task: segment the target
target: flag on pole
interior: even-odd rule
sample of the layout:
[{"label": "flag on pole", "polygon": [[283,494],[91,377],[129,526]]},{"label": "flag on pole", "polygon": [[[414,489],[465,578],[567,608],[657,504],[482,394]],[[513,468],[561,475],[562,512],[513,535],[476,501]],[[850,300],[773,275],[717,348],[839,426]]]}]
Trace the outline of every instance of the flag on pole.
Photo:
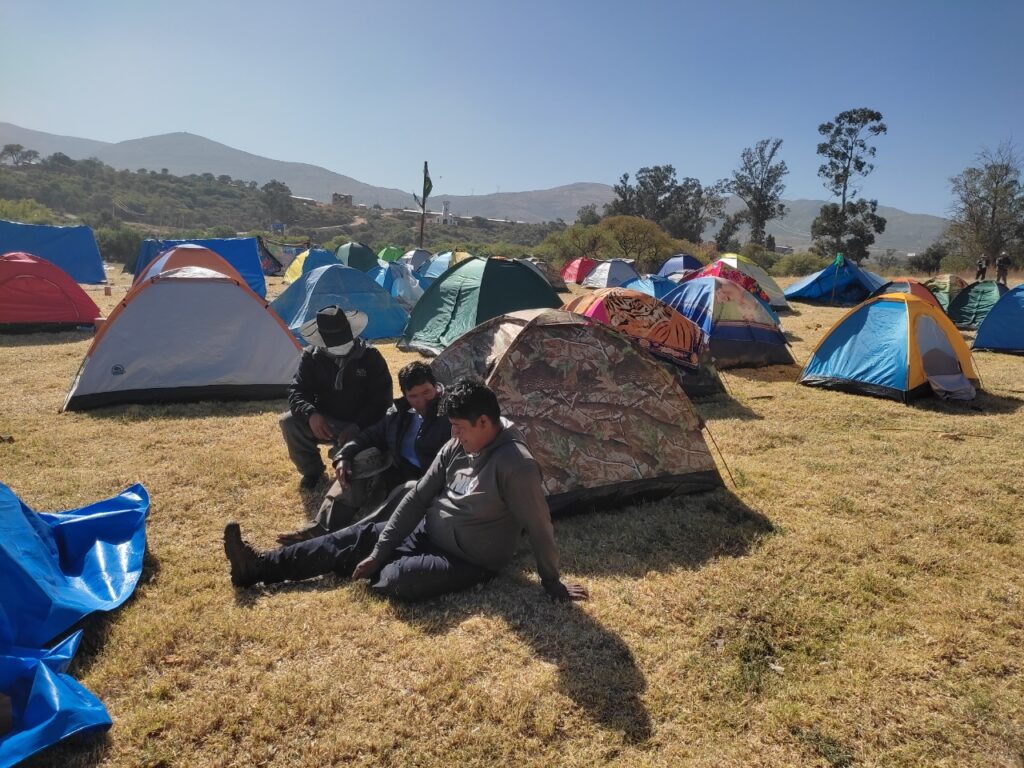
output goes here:
[{"label": "flag on pole", "polygon": [[422,196],[423,204],[425,205],[427,199],[432,190],[432,182],[429,175],[427,160],[424,163],[424,171],[423,192]]}]

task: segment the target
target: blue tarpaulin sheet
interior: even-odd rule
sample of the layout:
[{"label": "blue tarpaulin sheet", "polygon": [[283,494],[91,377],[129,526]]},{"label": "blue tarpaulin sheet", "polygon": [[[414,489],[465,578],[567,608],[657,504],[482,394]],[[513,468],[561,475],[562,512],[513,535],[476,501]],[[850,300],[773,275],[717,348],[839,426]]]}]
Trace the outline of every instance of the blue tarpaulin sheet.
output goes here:
[{"label": "blue tarpaulin sheet", "polygon": [[0,254],[11,252],[24,252],[40,257],[62,269],[77,283],[103,283],[106,278],[101,258],[93,231],[89,226],[58,226],[26,224],[0,220]]},{"label": "blue tarpaulin sheet", "polygon": [[215,252],[235,268],[254,292],[261,297],[266,297],[266,286],[260,248],[256,238],[226,238],[179,240],[160,240],[146,239],[141,245],[135,263],[134,276],[138,277],[160,252],[177,246],[189,243],[199,245]]},{"label": "blue tarpaulin sheet", "polygon": [[100,701],[63,672],[78,647],[80,631],[51,648],[46,647],[94,611],[110,611],[123,603],[134,590],[140,576],[145,548],[145,524],[150,499],[142,485],[134,485],[115,497],[79,509],[58,513],[35,513],[6,486],[0,483],[0,692],[12,699],[13,729],[0,737],[0,767],[14,764],[69,735],[90,729],[110,727],[110,719]]}]

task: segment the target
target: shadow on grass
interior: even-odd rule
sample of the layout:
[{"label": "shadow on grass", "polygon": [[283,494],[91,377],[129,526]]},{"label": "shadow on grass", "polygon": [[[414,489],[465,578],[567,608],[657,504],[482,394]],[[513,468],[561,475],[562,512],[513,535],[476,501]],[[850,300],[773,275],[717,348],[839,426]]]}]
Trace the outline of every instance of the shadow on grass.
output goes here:
[{"label": "shadow on grass", "polygon": [[763,420],[762,416],[743,403],[728,394],[723,394],[715,397],[692,400],[693,404],[698,412],[705,420],[726,419],[737,419],[745,421]]},{"label": "shadow on grass", "polygon": [[646,688],[646,681],[626,643],[616,634],[603,626],[583,609],[573,604],[556,604],[546,598],[538,585],[513,575],[499,577],[474,592],[450,596],[415,605],[394,604],[394,611],[400,619],[416,626],[429,635],[441,636],[468,619],[482,614],[501,618],[532,651],[536,657],[557,666],[560,691],[574,701],[590,719],[605,728],[620,732],[627,742],[637,744],[646,742],[652,734],[650,715],[640,698]]},{"label": "shadow on grass", "polygon": [[67,330],[23,333],[19,332],[15,333],[8,332],[0,333],[0,348],[16,348],[45,346],[77,343],[82,341],[91,339],[94,334],[94,330],[91,326],[81,330]]},{"label": "shadow on grass", "polygon": [[[667,571],[677,568],[695,570],[710,560],[725,556],[736,557],[744,555],[775,530],[768,518],[748,506],[729,490],[723,488],[710,492],[673,498],[611,511],[559,519],[556,524],[556,536],[564,569],[576,574],[641,576],[652,571]],[[519,558],[530,558],[528,547]]]},{"label": "shadow on grass", "polygon": [[916,409],[949,414],[961,414],[967,416],[1000,414],[1015,414],[1024,404],[1024,399],[1011,396],[1001,396],[980,390],[973,401],[962,403],[951,401],[945,401],[931,397],[920,398],[911,404]]},{"label": "shadow on grass", "polygon": [[228,419],[241,416],[258,415],[268,412],[284,412],[287,408],[287,401],[283,399],[271,400],[208,400],[193,402],[167,403],[123,404],[105,406],[80,412],[83,415],[99,419],[115,420],[127,423],[136,423],[158,420],[162,422],[216,417]]},{"label": "shadow on grass", "polygon": [[[501,617],[536,655],[557,666],[561,690],[603,727],[619,731],[629,743],[647,742],[652,732],[650,717],[640,698],[647,685],[627,643],[576,605],[552,603],[526,574],[534,571],[534,557],[524,545],[509,572],[467,592],[451,594],[416,604],[391,603],[397,616],[431,635],[442,635],[471,617],[482,614]],[[774,530],[769,520],[724,488],[711,492],[625,508],[616,511],[575,516],[557,520],[556,535],[564,570],[576,577],[608,575],[640,576],[649,572],[682,568],[695,570],[714,558],[743,556]],[[267,594],[291,591],[320,591],[338,588],[347,581],[338,575],[301,582],[288,582],[259,590],[235,590],[236,605],[250,608]]]},{"label": "shadow on grass", "polygon": [[[46,749],[21,764],[27,768],[42,768],[46,766],[79,766],[83,768],[100,765],[105,761],[110,747],[108,730],[85,732],[73,735]],[[86,675],[98,659],[116,621],[119,612],[136,599],[136,592],[127,602],[114,611],[97,613],[88,616],[60,637],[66,637],[76,631],[84,630],[78,651],[65,672],[77,680]],[[143,561],[139,584],[148,583],[160,570],[160,560],[147,548]]]},{"label": "shadow on grass", "polygon": [[727,368],[729,374],[745,380],[765,383],[788,382],[796,383],[803,366],[797,361],[792,364],[755,367]]}]

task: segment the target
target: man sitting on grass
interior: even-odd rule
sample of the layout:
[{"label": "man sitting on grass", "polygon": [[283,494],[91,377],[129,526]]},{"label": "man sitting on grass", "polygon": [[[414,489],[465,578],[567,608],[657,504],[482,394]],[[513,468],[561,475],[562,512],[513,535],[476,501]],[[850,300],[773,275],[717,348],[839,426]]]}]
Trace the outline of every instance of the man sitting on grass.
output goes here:
[{"label": "man sitting on grass", "polygon": [[318,311],[316,317],[300,327],[300,334],[309,344],[302,354],[298,369],[288,391],[289,411],[281,415],[279,422],[291,459],[302,476],[300,486],[304,489],[314,489],[324,477],[324,466],[318,445],[331,444],[331,455],[366,428],[383,418],[392,400],[392,379],[386,362],[378,350],[366,344],[359,336],[368,324],[368,316],[362,312],[345,310],[334,304]]},{"label": "man sitting on grass", "polygon": [[558,554],[538,466],[519,431],[508,421],[502,419],[495,393],[481,383],[465,379],[445,392],[440,412],[450,418],[452,439],[443,447],[424,476],[404,498],[386,523],[358,523],[331,534],[261,553],[242,540],[238,523],[228,523],[224,533],[225,554],[230,562],[232,583],[238,587],[307,579],[333,572],[350,573],[353,579],[369,578],[371,590],[402,600],[417,600],[467,588],[492,577],[512,560],[522,532],[527,532],[545,592],[556,601],[587,599],[586,588],[560,582]]},{"label": "man sitting on grass", "polygon": [[[443,388],[437,381],[429,365],[421,361],[415,361],[403,367],[397,374],[403,397],[396,399],[382,420],[361,432],[338,451],[333,460],[336,479],[327,494],[315,519],[302,529],[277,536],[279,544],[292,544],[339,530],[377,510],[375,521],[386,521],[404,493],[422,476],[452,434],[448,418],[438,413]],[[371,476],[361,476],[358,465],[361,459],[373,453],[373,449],[386,458]]]}]

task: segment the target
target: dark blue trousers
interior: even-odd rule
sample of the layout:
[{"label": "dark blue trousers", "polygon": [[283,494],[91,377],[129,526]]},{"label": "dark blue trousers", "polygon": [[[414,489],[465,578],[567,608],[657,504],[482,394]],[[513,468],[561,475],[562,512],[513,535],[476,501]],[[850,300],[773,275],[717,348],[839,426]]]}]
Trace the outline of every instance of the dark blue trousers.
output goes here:
[{"label": "dark blue trousers", "polygon": [[[414,601],[468,588],[493,576],[492,572],[449,553],[433,544],[427,536],[425,522],[421,522],[392,554],[370,581],[370,589],[383,595],[405,601]],[[386,523],[358,523],[336,532],[273,550],[264,555],[263,583],[298,581],[330,573],[349,577],[357,564],[370,555]]]}]

